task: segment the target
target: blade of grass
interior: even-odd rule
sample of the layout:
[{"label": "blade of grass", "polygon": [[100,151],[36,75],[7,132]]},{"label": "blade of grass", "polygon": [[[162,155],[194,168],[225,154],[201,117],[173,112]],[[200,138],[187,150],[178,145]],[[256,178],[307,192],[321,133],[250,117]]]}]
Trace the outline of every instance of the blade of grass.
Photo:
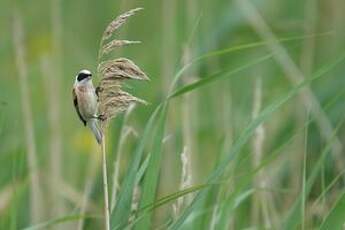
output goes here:
[{"label": "blade of grass", "polygon": [[[256,42],[244,44],[213,51],[211,51],[208,53],[199,56],[183,66],[182,67],[175,75],[173,82],[172,81],[171,91],[173,90],[175,86],[178,81],[183,75],[183,73],[193,65],[198,63],[206,59],[223,55],[229,54],[233,52],[249,49],[254,48],[262,47],[268,44],[266,41],[260,41]],[[283,38],[278,39],[278,42],[286,42],[302,40],[308,38],[317,37],[328,36],[332,34],[332,32],[325,32],[323,33],[315,34],[300,36],[294,36]]]},{"label": "blade of grass", "polygon": [[[240,191],[233,194],[235,195],[231,195],[221,203],[221,207],[219,208],[223,208],[228,211],[225,213],[229,215],[227,216],[223,216],[228,219],[230,215],[239,205],[253,194],[255,190],[253,189],[247,189],[247,190],[243,188],[244,189],[238,190]],[[227,229],[227,223],[226,225],[223,221],[224,225],[218,225],[218,227],[223,229]]]},{"label": "blade of grass", "polygon": [[321,225],[320,230],[326,230],[330,229],[335,230],[339,230],[344,229],[343,226],[345,222],[345,192],[343,192],[343,193],[339,199],[336,202],[334,206],[329,213],[326,218]]},{"label": "blade of grass", "polygon": [[242,71],[255,65],[265,61],[271,58],[273,54],[269,54],[263,56],[259,58],[255,58],[255,60],[248,63],[242,66],[238,67],[237,68],[225,71],[221,71],[210,76],[202,78],[199,80],[195,82],[182,87],[173,92],[168,98],[173,98],[181,95],[191,91],[209,84],[215,81],[238,73]]},{"label": "blade of grass", "polygon": [[[227,166],[232,159],[237,156],[242,148],[248,141],[252,135],[256,127],[259,125],[283,105],[292,98],[297,95],[302,88],[306,86],[311,82],[319,78],[331,70],[340,63],[344,61],[345,57],[344,54],[334,62],[327,64],[316,73],[312,78],[304,80],[299,84],[295,87],[291,89],[288,93],[275,102],[268,106],[259,114],[257,118],[253,120],[243,132],[236,142],[228,155],[220,165],[212,172],[207,181],[207,183],[215,183],[221,177]],[[205,197],[208,193],[208,189],[205,189],[197,194],[190,206],[186,208],[180,217],[168,229],[176,230],[180,228],[183,224],[187,218],[196,208]]]},{"label": "blade of grass", "polygon": [[[154,138],[153,149],[151,154],[148,168],[145,174],[144,181],[142,188],[142,197],[140,203],[140,208],[146,206],[146,205],[154,202],[156,192],[158,183],[160,167],[162,146],[162,141],[165,127],[167,110],[167,104],[164,104],[161,111],[159,115],[159,121]],[[136,224],[134,229],[151,229],[152,212],[151,212],[143,218]]]},{"label": "blade of grass", "polygon": [[116,202],[117,194],[119,187],[120,167],[120,163],[122,158],[124,145],[130,133],[130,131],[126,128],[126,124],[132,111],[134,110],[135,106],[136,105],[131,105],[122,118],[120,122],[120,135],[116,151],[114,163],[113,177],[112,182],[113,182],[112,186],[112,190],[110,208],[110,212],[112,212],[115,206]]},{"label": "blade of grass", "polygon": [[138,212],[139,215],[136,218],[133,222],[126,226],[120,226],[120,228],[131,229],[134,224],[135,224],[155,209],[174,201],[181,197],[182,197],[205,188],[206,187],[211,185],[201,184],[203,185],[196,185],[179,191],[168,195],[158,199],[155,202],[145,206],[141,208]]},{"label": "blade of grass", "polygon": [[130,214],[132,199],[132,195],[138,169],[144,152],[144,148],[150,137],[153,127],[153,126],[162,107],[159,105],[152,114],[149,120],[146,125],[143,135],[135,150],[134,154],[133,159],[126,175],[123,182],[122,188],[120,191],[118,200],[114,209],[110,216],[111,229],[115,229],[116,226],[124,224],[128,221]]},{"label": "blade of grass", "polygon": [[326,146],[322,152],[309,177],[306,182],[304,194],[300,194],[290,209],[288,213],[288,215],[284,224],[284,229],[296,229],[296,228],[301,221],[301,215],[300,210],[301,212],[301,206],[303,201],[303,197],[307,198],[315,181],[320,171],[324,161],[331,148],[332,144],[332,142],[336,136],[337,132],[342,125],[345,119],[345,116],[339,123],[337,127],[334,130],[329,142],[328,142]]},{"label": "blade of grass", "polygon": [[327,187],[323,189],[321,194],[317,197],[315,201],[313,202],[312,206],[311,210],[312,209],[316,208],[316,205],[318,205],[318,203],[322,201],[323,203],[323,199],[327,196],[326,195],[336,184],[341,178],[345,173],[345,169],[337,175],[330,183]]},{"label": "blade of grass", "polygon": [[[302,199],[301,212],[302,226],[302,230],[306,229],[304,224],[305,222],[306,201],[307,197],[306,190],[306,183],[307,167],[307,163],[308,143],[308,130],[309,126],[308,125],[305,129],[304,145],[303,162],[303,169],[302,188]],[[308,112],[307,119],[308,121],[309,119],[309,114]]]},{"label": "blade of grass", "polygon": [[[298,128],[298,130],[283,143],[276,148],[272,153],[268,154],[266,158],[264,158],[256,168],[248,174],[243,175],[238,178],[241,182],[241,183],[246,182],[245,186],[250,185],[252,176],[269,164],[273,162],[277,159],[280,154],[285,147],[290,145],[299,135],[301,135],[314,120],[313,117],[308,116],[308,119],[302,127]],[[233,202],[234,197],[236,196],[229,194],[227,199],[226,198],[221,202],[223,206],[220,206],[220,217],[217,224],[216,229],[229,229],[230,217],[233,210],[230,208]],[[331,98],[328,103],[324,106],[324,110],[326,111],[339,100],[340,100],[342,95],[344,94],[345,90]],[[239,168],[247,166],[240,164],[237,167]],[[340,178],[339,174],[335,180],[336,181]],[[228,178],[228,176],[224,174],[224,178]],[[327,191],[331,185],[336,182],[332,182],[330,186],[326,190]],[[240,186],[237,185],[236,188],[238,190]],[[315,201],[316,202],[319,200],[321,196]],[[223,184],[226,186],[226,180]],[[242,192],[236,192],[240,194]]]},{"label": "blade of grass", "polygon": [[[287,78],[294,86],[301,82],[306,78],[296,63],[288,52],[287,49],[278,42],[276,36],[262,15],[254,4],[247,0],[236,0],[240,9],[245,17],[253,28],[262,39],[268,42],[267,49],[274,53],[274,61],[281,67]],[[327,116],[321,108],[320,104],[318,99],[310,87],[305,87],[300,93],[301,101],[305,107],[309,107],[311,112],[316,118],[316,122],[324,140],[327,141],[331,134],[334,127]],[[345,162],[343,162],[342,153],[342,144],[338,137],[333,143],[332,152],[334,158],[337,159],[335,162],[337,170],[341,171],[345,166]]]},{"label": "blade of grass", "polygon": [[212,185],[203,184],[202,185],[198,185],[192,186],[183,190],[181,190],[177,192],[163,197],[159,199],[153,203],[145,206],[140,210],[138,211],[145,212],[152,211],[152,210],[177,199],[178,198],[202,189],[207,188],[205,187],[210,186]]},{"label": "blade of grass", "polygon": [[134,183],[139,184],[141,180],[145,174],[146,171],[148,167],[150,158],[150,154],[148,154],[148,155],[144,161],[141,165],[137,173],[136,178],[136,182]]},{"label": "blade of grass", "polygon": [[78,220],[84,218],[97,218],[96,216],[84,215],[67,215],[69,216],[58,217],[60,218],[55,218],[45,222],[32,226],[22,229],[25,230],[32,230],[47,229],[50,227],[55,226],[59,224],[65,223]]}]

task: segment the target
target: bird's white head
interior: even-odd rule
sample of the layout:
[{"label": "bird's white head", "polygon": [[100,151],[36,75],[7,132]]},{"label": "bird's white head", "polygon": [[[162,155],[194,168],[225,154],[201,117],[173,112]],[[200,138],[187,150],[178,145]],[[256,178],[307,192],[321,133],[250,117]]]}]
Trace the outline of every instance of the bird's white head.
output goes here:
[{"label": "bird's white head", "polygon": [[86,82],[85,83],[89,81],[90,80],[91,80],[92,75],[91,71],[85,69],[83,70],[82,70],[77,74],[76,79],[76,83],[82,83]]}]

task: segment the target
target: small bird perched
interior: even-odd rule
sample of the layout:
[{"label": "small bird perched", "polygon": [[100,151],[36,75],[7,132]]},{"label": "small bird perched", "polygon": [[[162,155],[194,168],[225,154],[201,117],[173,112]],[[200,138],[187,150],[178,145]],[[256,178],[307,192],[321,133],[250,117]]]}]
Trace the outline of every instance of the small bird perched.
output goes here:
[{"label": "small bird perched", "polygon": [[81,70],[77,75],[75,81],[72,92],[73,98],[73,102],[77,113],[81,121],[83,122],[84,126],[88,126],[90,128],[99,144],[102,142],[102,133],[98,124],[98,120],[101,118],[97,115],[98,111],[98,97],[95,89],[92,82],[92,73],[88,70]]}]

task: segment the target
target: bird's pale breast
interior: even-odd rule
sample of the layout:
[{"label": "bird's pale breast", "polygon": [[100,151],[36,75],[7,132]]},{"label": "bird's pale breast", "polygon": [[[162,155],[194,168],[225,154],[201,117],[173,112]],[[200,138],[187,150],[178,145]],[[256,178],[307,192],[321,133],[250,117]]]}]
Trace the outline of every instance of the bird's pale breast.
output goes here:
[{"label": "bird's pale breast", "polygon": [[84,86],[80,86],[76,87],[76,91],[78,103],[79,110],[82,116],[86,119],[93,118],[96,114],[97,116],[97,97],[94,90],[93,86],[83,85]]}]

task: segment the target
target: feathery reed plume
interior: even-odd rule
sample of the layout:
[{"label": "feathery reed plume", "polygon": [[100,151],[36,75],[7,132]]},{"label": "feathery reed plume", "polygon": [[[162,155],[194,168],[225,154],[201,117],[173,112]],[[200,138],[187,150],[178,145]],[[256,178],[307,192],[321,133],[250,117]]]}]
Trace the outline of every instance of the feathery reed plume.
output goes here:
[{"label": "feathery reed plume", "polygon": [[25,58],[24,39],[22,21],[18,12],[14,12],[13,23],[13,39],[15,52],[16,64],[18,71],[19,82],[21,101],[23,116],[23,122],[26,141],[27,160],[30,182],[30,206],[31,222],[36,223],[42,220],[43,214],[44,214],[42,200],[42,196],[40,178],[38,172],[37,154],[36,147],[33,121],[31,107],[31,100],[29,90],[29,84],[27,66]]},{"label": "feathery reed plume", "polygon": [[[196,142],[195,135],[195,131],[193,128],[193,126],[199,118],[194,114],[197,114],[198,106],[198,98],[194,95],[185,95],[182,100],[182,109],[181,113],[182,125],[182,136],[185,147],[181,157],[182,164],[185,172],[182,172],[185,174],[181,186],[187,186],[193,184],[194,174],[197,171],[194,171],[193,164],[197,165],[197,158],[195,154],[198,152]],[[193,31],[194,21],[197,17],[198,5],[198,1],[192,0],[186,2],[186,22],[188,31]],[[186,43],[182,54],[181,61],[184,66],[191,62],[193,55],[194,57],[195,51],[196,43]],[[198,78],[198,74],[196,68],[191,68],[184,74],[186,75],[184,79],[186,83],[190,82]],[[185,197],[183,202],[185,206],[189,205],[192,201],[194,195],[190,194]]]},{"label": "feathery reed plume", "polygon": [[[265,227],[270,228],[271,226],[271,222],[269,218],[268,211],[266,195],[263,191],[258,191],[254,194],[253,201],[253,223],[257,225],[259,224],[259,218],[260,210],[262,210],[265,222]],[[256,168],[259,166],[262,159],[263,151],[263,147],[265,136],[265,129],[262,123],[256,128],[252,143],[253,161],[253,167]],[[259,76],[255,81],[253,99],[253,107],[252,116],[253,120],[257,117],[260,112],[262,103],[262,81]],[[266,187],[267,174],[266,176],[262,170],[254,177],[254,186],[257,188],[262,188]]]},{"label": "feathery reed plume", "polygon": [[135,220],[137,212],[139,208],[139,203],[141,195],[141,190],[139,184],[136,184],[134,187],[133,193],[132,196],[131,213],[131,215],[128,222],[131,224]]},{"label": "feathery reed plume", "polygon": [[108,25],[104,32],[102,37],[102,41],[104,41],[108,39],[113,35],[115,31],[125,23],[129,17],[133,15],[138,11],[142,10],[144,8],[135,8],[124,13],[119,16]]},{"label": "feathery reed plume", "polygon": [[[182,122],[182,134],[184,145],[186,146],[182,155],[182,162],[183,164],[185,159],[188,159],[186,166],[188,171],[189,177],[189,183],[192,184],[194,176],[195,170],[194,172],[193,164],[197,165],[196,160],[197,162],[197,157],[194,155],[197,151],[197,146],[195,143],[195,135],[193,125],[197,119],[195,116],[198,106],[198,100],[196,96],[190,95],[184,95],[182,102],[182,112],[181,116]],[[182,63],[185,64],[190,62],[192,53],[192,47],[185,47],[182,59]],[[187,74],[190,75],[185,80],[186,82],[190,82],[194,79],[198,78],[195,69],[190,69]],[[193,196],[194,195],[190,194],[185,197],[185,203],[190,203],[192,200]]]},{"label": "feathery reed plume", "polygon": [[[182,169],[181,177],[180,182],[180,190],[186,189],[192,185],[192,179],[190,163],[191,163],[189,158],[190,158],[187,147],[185,146],[183,149],[183,151],[180,156],[181,157]],[[173,206],[174,217],[177,218],[181,212],[185,203],[186,202],[185,197],[179,197],[176,202]]]},{"label": "feathery reed plume", "polygon": [[106,44],[102,47],[102,56],[109,53],[115,49],[115,48],[124,46],[132,44],[139,44],[142,42],[138,41],[121,40],[114,40]]},{"label": "feathery reed plume", "polygon": [[130,60],[125,58],[118,58],[118,59],[106,61],[101,63],[98,68],[98,72],[101,73],[104,80],[112,80],[112,78],[115,80],[120,79],[118,80],[124,79],[145,80],[149,80],[149,79],[143,71]]},{"label": "feathery reed plume", "polygon": [[98,60],[99,62],[103,55],[108,53],[114,49],[116,47],[120,47],[126,45],[140,43],[139,41],[122,41],[114,40],[109,42],[108,44],[104,45],[105,42],[114,35],[114,32],[124,24],[130,16],[134,15],[136,12],[141,10],[144,8],[136,8],[122,14],[116,18],[108,25],[103,33],[103,35],[100,42],[100,49],[98,55]]},{"label": "feathery reed plume", "polygon": [[136,65],[131,60],[124,58],[119,58],[112,60],[108,60],[100,62],[103,55],[108,53],[116,47],[138,43],[137,41],[115,40],[111,41],[107,44],[103,45],[105,41],[112,37],[117,29],[125,23],[127,19],[143,8],[136,8],[125,13],[119,16],[108,25],[105,30],[101,39],[99,52],[98,53],[98,63],[97,73],[100,78],[100,82],[97,88],[97,93],[99,102],[98,107],[99,116],[101,121],[101,128],[103,135],[101,146],[102,156],[103,180],[105,209],[105,226],[106,230],[110,230],[108,190],[106,158],[105,145],[105,131],[110,120],[120,113],[126,111],[132,104],[139,103],[146,104],[145,101],[133,96],[127,92],[126,92],[121,89],[122,81],[129,79],[136,80],[149,80],[145,73]]}]

